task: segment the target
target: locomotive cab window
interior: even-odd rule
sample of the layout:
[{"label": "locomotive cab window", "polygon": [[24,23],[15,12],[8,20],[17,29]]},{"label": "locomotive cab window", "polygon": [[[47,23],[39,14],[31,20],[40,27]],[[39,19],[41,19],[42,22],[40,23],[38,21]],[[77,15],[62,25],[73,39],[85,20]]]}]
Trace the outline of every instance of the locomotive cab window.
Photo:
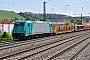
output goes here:
[{"label": "locomotive cab window", "polygon": [[18,27],[23,26],[24,26],[25,23],[23,22],[16,22],[14,26]]}]

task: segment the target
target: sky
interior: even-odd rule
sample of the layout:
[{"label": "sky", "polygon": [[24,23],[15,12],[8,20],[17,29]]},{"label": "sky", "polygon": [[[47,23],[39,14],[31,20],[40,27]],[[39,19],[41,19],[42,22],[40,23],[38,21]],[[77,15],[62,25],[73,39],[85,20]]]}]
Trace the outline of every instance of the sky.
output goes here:
[{"label": "sky", "polygon": [[82,13],[83,17],[85,15],[89,15],[90,17],[90,3],[89,5],[90,1],[90,0],[0,0],[0,10],[6,10],[18,12],[26,12],[39,13],[43,13],[43,2],[47,2],[46,5],[46,13],[50,13],[63,14],[73,16],[80,16]]}]

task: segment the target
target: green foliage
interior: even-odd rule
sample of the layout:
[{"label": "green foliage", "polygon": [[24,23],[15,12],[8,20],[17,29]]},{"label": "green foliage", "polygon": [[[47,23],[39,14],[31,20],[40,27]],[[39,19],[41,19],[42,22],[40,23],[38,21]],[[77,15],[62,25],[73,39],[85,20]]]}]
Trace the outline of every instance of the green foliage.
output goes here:
[{"label": "green foliage", "polygon": [[75,23],[75,19],[73,17],[70,22],[73,23]]},{"label": "green foliage", "polygon": [[37,19],[35,15],[33,13],[29,12],[23,12],[25,13],[19,12],[21,13],[17,13],[22,16],[28,20],[33,20]]},{"label": "green foliage", "polygon": [[0,38],[1,43],[3,41],[9,41],[13,40],[13,38],[11,34],[7,32],[2,32],[0,35],[1,40]]},{"label": "green foliage", "polygon": [[[22,13],[24,12],[16,13],[12,11],[8,11],[0,10],[0,21],[7,21],[14,22],[16,20],[21,20],[22,19],[23,20],[28,19],[29,20],[33,20],[34,21],[36,19],[43,20],[43,14],[39,14],[28,12],[26,12]],[[46,19],[48,20],[52,19],[56,19],[60,18],[63,19],[67,18],[71,18],[71,16],[68,16],[60,14],[46,14]]]},{"label": "green foliage", "polygon": [[55,28],[56,27],[52,26],[52,30],[55,30]]},{"label": "green foliage", "polygon": [[2,32],[0,28],[0,30],[0,35]]},{"label": "green foliage", "polygon": [[[16,13],[12,11],[8,11],[0,10],[0,21],[2,22],[3,21],[7,21],[14,22],[16,20],[21,20],[22,19],[23,20],[28,19],[29,20],[33,20],[34,21],[36,19],[43,20],[43,14],[39,14],[28,12],[26,12],[22,13],[24,12]],[[48,20],[53,19],[57,18],[55,19],[59,18],[63,19],[67,18],[71,18],[71,16],[68,16],[60,14],[46,14],[46,19]]]},{"label": "green foliage", "polygon": [[64,30],[64,27],[59,27],[59,30]]},{"label": "green foliage", "polygon": [[46,20],[46,22],[50,22],[50,20]]},{"label": "green foliage", "polygon": [[82,24],[82,22],[80,18],[75,18],[77,19],[72,18],[70,22],[73,23],[78,24]]},{"label": "green foliage", "polygon": [[12,11],[8,11],[0,10],[0,21],[15,21],[17,19],[15,18],[20,19],[25,19],[25,18],[16,13]]},{"label": "green foliage", "polygon": [[63,26],[61,29],[60,27],[60,30],[64,30]]},{"label": "green foliage", "polygon": [[17,16],[16,18],[15,16],[15,20],[18,20]]},{"label": "green foliage", "polygon": [[1,31],[0,36],[1,39],[3,34],[3,33]]},{"label": "green foliage", "polygon": [[[17,13],[20,15],[26,18],[26,19],[35,20],[36,19],[43,20],[43,14],[39,14],[28,12],[23,12],[25,13],[19,12],[21,13]],[[55,19],[59,18],[63,19],[62,18],[64,19],[66,18],[70,18],[72,17],[60,14],[46,14],[46,19],[48,20],[57,18]]]},{"label": "green foliage", "polygon": [[35,46],[33,43],[30,45],[34,47]]},{"label": "green foliage", "polygon": [[71,23],[67,21],[66,20],[65,25],[69,25]]},{"label": "green foliage", "polygon": [[67,26],[69,27],[67,28],[71,30],[72,28],[72,26]]},{"label": "green foliage", "polygon": [[82,22],[80,18],[76,18],[77,24],[82,24]]}]

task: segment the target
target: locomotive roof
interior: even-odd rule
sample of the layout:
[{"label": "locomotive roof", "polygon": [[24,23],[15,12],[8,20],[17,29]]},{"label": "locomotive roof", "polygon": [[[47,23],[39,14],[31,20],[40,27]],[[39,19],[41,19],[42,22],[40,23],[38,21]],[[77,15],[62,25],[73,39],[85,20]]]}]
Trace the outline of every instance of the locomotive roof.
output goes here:
[{"label": "locomotive roof", "polygon": [[46,23],[48,22],[40,21],[31,21],[34,23]]},{"label": "locomotive roof", "polygon": [[29,20],[17,20],[14,22],[32,22]]},{"label": "locomotive roof", "polygon": [[41,21],[36,21],[24,20],[17,20],[14,22],[24,22],[35,23],[50,23],[51,25],[51,22],[47,22]]}]

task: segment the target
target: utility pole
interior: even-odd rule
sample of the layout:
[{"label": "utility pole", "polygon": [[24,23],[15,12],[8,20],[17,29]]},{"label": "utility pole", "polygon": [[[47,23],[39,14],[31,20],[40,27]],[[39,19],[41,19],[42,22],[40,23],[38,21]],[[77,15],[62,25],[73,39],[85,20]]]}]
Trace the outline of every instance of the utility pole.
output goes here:
[{"label": "utility pole", "polygon": [[48,2],[43,2],[44,5],[43,6],[44,11],[43,9],[44,14],[43,12],[43,19],[44,17],[43,21],[46,21],[46,5],[44,4]]},{"label": "utility pole", "polygon": [[81,25],[82,23],[82,13],[81,15]]},{"label": "utility pole", "polygon": [[[81,24],[83,24],[82,21],[83,23],[82,18],[82,12],[81,15]],[[83,8],[82,6],[82,10],[83,12]]]}]

